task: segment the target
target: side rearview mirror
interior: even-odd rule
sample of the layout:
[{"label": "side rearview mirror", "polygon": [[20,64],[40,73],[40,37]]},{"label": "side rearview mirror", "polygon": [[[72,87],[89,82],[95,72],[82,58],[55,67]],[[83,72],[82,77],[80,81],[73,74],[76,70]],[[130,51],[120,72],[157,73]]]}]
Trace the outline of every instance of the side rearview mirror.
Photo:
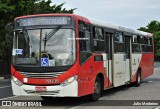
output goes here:
[{"label": "side rearview mirror", "polygon": [[13,41],[11,40],[13,36],[14,26],[14,24],[12,23],[8,23],[5,27],[6,37],[5,35],[5,40],[6,44],[9,44],[9,42]]},{"label": "side rearview mirror", "polygon": [[8,23],[5,27],[6,32],[10,34],[13,33],[14,25],[13,23]]}]

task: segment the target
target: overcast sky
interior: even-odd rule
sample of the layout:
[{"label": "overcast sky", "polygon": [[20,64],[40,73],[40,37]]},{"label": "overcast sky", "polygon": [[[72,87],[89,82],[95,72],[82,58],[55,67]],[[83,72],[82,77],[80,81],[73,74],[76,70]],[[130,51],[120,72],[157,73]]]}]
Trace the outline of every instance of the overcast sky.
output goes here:
[{"label": "overcast sky", "polygon": [[104,21],[108,23],[122,26],[131,28],[136,29],[140,27],[145,26],[151,21],[153,20],[157,20],[160,21],[160,0],[52,0],[53,4],[60,4],[64,2],[66,3],[64,7],[68,9],[75,8],[77,8],[78,9],[73,12],[76,14],[77,14],[91,18],[92,18]]}]

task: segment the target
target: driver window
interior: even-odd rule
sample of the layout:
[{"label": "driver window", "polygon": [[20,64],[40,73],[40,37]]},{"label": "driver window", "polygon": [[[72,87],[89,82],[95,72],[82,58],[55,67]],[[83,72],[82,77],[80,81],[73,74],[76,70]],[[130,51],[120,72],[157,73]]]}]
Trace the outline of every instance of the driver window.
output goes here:
[{"label": "driver window", "polygon": [[86,24],[82,21],[79,21],[79,36],[78,41],[79,39],[80,54],[80,63],[83,64],[91,55],[91,38],[90,25]]}]

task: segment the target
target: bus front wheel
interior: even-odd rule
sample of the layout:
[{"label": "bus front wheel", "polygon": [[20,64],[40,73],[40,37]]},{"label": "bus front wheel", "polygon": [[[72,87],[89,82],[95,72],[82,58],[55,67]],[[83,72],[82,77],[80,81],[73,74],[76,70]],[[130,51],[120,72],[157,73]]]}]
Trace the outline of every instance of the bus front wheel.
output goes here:
[{"label": "bus front wheel", "polygon": [[90,98],[90,100],[94,101],[98,100],[101,94],[101,82],[99,77],[97,77],[94,84],[94,92],[95,93],[91,94],[89,98]]}]

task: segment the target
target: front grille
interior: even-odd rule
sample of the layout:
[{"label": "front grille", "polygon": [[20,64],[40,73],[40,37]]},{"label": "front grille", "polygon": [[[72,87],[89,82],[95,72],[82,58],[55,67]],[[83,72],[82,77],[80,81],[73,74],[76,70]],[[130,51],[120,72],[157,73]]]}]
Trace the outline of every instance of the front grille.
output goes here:
[{"label": "front grille", "polygon": [[31,94],[44,95],[55,95],[59,93],[60,91],[61,90],[49,91],[41,91],[43,92],[39,91],[27,90],[24,90],[26,93]]},{"label": "front grille", "polygon": [[21,72],[22,75],[28,78],[54,78],[59,76],[63,74],[65,72],[51,72],[43,73],[39,73],[25,72]]}]

